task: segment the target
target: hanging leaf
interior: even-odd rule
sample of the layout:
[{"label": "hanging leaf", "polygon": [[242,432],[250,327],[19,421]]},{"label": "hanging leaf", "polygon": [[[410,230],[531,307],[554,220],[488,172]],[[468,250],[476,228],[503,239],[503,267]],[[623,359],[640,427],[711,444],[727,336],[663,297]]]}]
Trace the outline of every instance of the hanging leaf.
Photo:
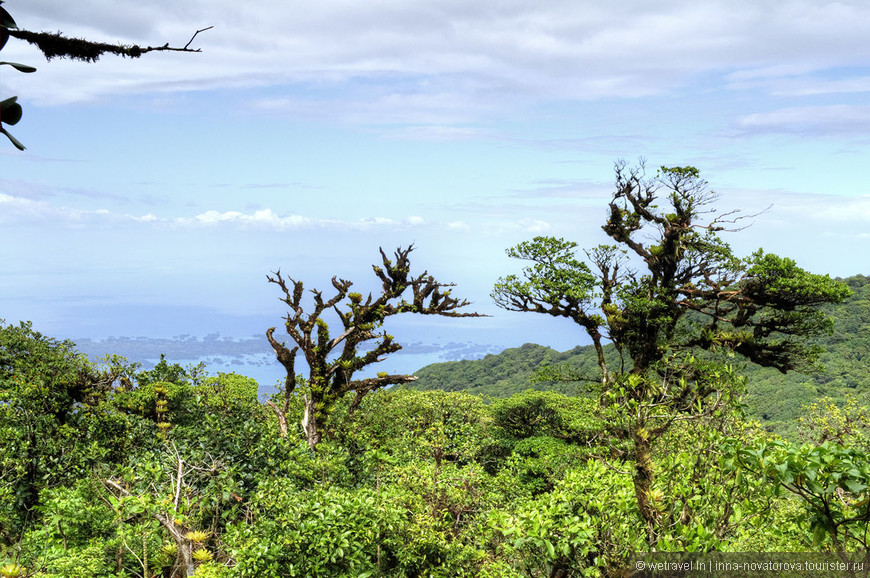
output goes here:
[{"label": "hanging leaf", "polygon": [[16,138],[9,133],[0,125],[0,133],[4,134],[12,143],[15,147],[22,151],[26,149],[23,144],[19,142]]},{"label": "hanging leaf", "polygon": [[0,7],[0,26],[7,28],[17,28],[17,24],[8,12],[4,8]]},{"label": "hanging leaf", "polygon": [[18,123],[22,116],[23,112],[22,107],[16,103],[7,108],[4,108],[0,114],[0,122],[10,125],[14,125]]},{"label": "hanging leaf", "polygon": [[24,73],[29,73],[36,72],[36,68],[28,65],[17,63],[4,61],[0,61],[0,65],[8,65]]},{"label": "hanging leaf", "polygon": [[[7,28],[18,28],[14,20],[11,16],[4,8],[0,7],[0,51],[4,47],[9,37]],[[1,0],[0,4],[2,4]]]},{"label": "hanging leaf", "polygon": [[22,107],[16,102],[18,97],[11,97],[0,102],[0,123],[5,123],[9,125],[15,125],[22,118]]}]

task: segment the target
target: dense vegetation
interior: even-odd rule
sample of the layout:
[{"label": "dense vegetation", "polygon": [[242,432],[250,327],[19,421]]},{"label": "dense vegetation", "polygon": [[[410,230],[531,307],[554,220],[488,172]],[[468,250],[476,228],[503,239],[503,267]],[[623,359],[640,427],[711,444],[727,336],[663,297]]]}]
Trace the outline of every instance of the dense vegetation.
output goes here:
[{"label": "dense vegetation", "polygon": [[[353,379],[354,372],[399,349],[392,335],[379,331],[386,316],[408,313],[457,316],[464,303],[426,273],[411,277],[407,248],[373,267],[383,291],[367,297],[350,291],[350,282],[335,277],[331,298],[313,290],[306,305],[301,282],[274,273],[288,311],[284,327],[295,345],[285,346],[269,328],[265,334],[287,374],[284,386],[268,400],[258,399],[256,381],[234,374],[206,375],[201,367],[184,368],[164,360],[147,372],[115,356],[94,365],[70,343],[44,336],[25,323],[0,328],[0,577],[68,577],[519,576],[627,575],[637,552],[867,552],[870,523],[870,414],[857,397],[817,397],[860,387],[861,368],[840,368],[833,353],[859,360],[868,349],[843,341],[843,332],[866,338],[867,278],[853,278],[846,284],[804,271],[791,260],[759,252],[741,260],[717,236],[734,213],[701,223],[713,198],[693,167],[662,168],[654,177],[617,163],[617,186],[603,230],[617,245],[593,247],[582,262],[569,240],[539,237],[508,250],[511,256],[530,262],[521,275],[498,280],[492,296],[504,308],[563,317],[581,326],[594,346],[562,354],[531,345],[477,363],[445,366],[470,371],[452,384],[477,384],[484,372],[504,392],[521,373],[536,372],[545,391],[514,391],[498,400],[461,391],[384,389],[387,385],[411,383],[415,377],[378,374],[376,378]],[[815,371],[819,359],[833,365],[834,377],[819,373],[796,435],[808,443],[783,439],[746,418],[741,359],[775,371]],[[826,312],[849,297],[840,315],[840,341],[821,342],[833,327]],[[296,374],[297,351],[309,372]],[[330,312],[341,322],[331,327],[321,314]],[[765,410],[756,386],[756,412]]]},{"label": "dense vegetation", "polygon": [[[236,374],[203,375],[197,368],[182,368],[164,360],[152,371],[139,371],[114,358],[95,368],[69,344],[43,336],[25,324],[0,330],[0,477],[0,565],[4,576],[85,577],[186,575],[182,565],[191,564],[196,576],[561,576],[619,572],[630,552],[646,548],[629,471],[630,446],[604,426],[608,417],[594,398],[531,390],[491,401],[463,392],[379,391],[368,396],[349,414],[350,396],[340,401],[317,453],[311,452],[298,425],[296,435],[282,438],[273,412],[256,397],[257,383]],[[837,452],[841,461],[812,466],[810,455],[799,467],[826,475],[841,462],[848,506],[834,500],[849,523],[839,546],[854,550],[866,521],[868,466],[861,410],[817,406],[805,430],[808,435],[839,435],[844,447],[830,444],[800,447],[773,443],[766,433],[725,415],[716,423],[679,422],[653,457],[660,473],[653,495],[660,507],[676,508],[680,520],[659,537],[660,550],[795,551],[836,549],[833,538],[812,521],[813,506],[768,482],[780,470],[766,471],[740,452],[753,448],[771,455],[771,465],[788,463],[787,452]],[[292,422],[298,424],[304,410],[298,397],[291,402]],[[715,459],[698,462],[699,452],[711,452]]]},{"label": "dense vegetation", "polygon": [[[644,549],[626,458],[627,443],[607,433],[601,409],[592,397],[533,390],[490,401],[464,392],[380,391],[366,398],[352,415],[346,398],[334,412],[332,428],[315,455],[301,436],[281,438],[274,415],[256,396],[257,383],[232,373],[210,376],[163,361],[152,371],[140,371],[114,358],[95,368],[67,342],[55,341],[25,325],[4,327],[0,335],[2,509],[0,519],[4,576],[137,576],[169,574],[188,562],[199,576],[464,576],[546,576],[619,571],[630,551]],[[654,458],[663,476],[654,490],[662,504],[675,495],[689,523],[676,525],[658,541],[665,550],[799,551],[837,547],[801,510],[813,508],[770,485],[771,475],[758,471],[740,450],[757,447],[764,452],[835,452],[845,471],[854,470],[850,503],[859,505],[866,489],[867,412],[854,402],[843,407],[819,402],[807,412],[803,435],[840,442],[799,448],[771,443],[767,433],[727,417],[716,424],[682,426],[668,434],[673,439]],[[714,469],[699,469],[698,451],[715,449]],[[298,423],[304,410],[298,397],[292,403],[290,423]],[[866,288],[866,279],[849,281],[859,296]],[[861,547],[853,529],[847,538],[849,548]],[[528,346],[521,349],[540,354],[543,348]],[[849,524],[867,526],[865,516]]]},{"label": "dense vegetation", "polygon": [[[736,371],[747,377],[746,416],[757,421],[766,429],[792,439],[799,439],[797,426],[804,407],[826,396],[842,406],[850,395],[865,405],[870,399],[870,279],[862,274],[841,280],[854,292],[843,303],[823,307],[833,322],[833,333],[816,337],[815,342],[823,350],[820,356],[821,367],[810,373],[797,371],[784,374],[771,368],[764,368],[750,362],[739,362]],[[510,396],[528,389],[557,391],[572,395],[583,395],[587,388],[581,381],[553,381],[553,366],[567,365],[575,375],[593,375],[597,371],[595,352],[591,346],[577,347],[564,353],[533,343],[477,359],[432,364],[417,371],[418,380],[403,387],[420,390],[460,391],[499,398]],[[607,358],[616,358],[612,346],[606,346]]]}]

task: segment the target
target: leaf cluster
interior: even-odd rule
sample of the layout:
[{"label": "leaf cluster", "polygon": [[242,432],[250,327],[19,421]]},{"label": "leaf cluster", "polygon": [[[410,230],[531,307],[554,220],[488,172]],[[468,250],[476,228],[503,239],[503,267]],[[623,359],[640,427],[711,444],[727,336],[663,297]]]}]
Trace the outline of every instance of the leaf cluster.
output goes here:
[{"label": "leaf cluster", "polygon": [[762,442],[750,446],[736,445],[731,450],[733,466],[761,474],[774,483],[776,490],[785,490],[801,498],[809,514],[807,521],[813,537],[813,547],[821,547],[827,539],[836,551],[867,550],[867,529],[870,522],[870,458],[864,451],[827,442],[817,445],[801,445],[780,441]]}]

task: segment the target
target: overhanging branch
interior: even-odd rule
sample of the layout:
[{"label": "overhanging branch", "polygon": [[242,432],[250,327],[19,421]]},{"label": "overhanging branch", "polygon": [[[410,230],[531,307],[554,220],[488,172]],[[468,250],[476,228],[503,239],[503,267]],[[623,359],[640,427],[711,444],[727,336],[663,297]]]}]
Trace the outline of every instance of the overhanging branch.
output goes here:
[{"label": "overhanging branch", "polygon": [[45,32],[35,32],[10,28],[8,32],[9,36],[23,40],[34,45],[43,53],[47,60],[55,58],[66,58],[88,62],[95,62],[104,54],[108,53],[124,57],[137,58],[146,53],[156,51],[201,52],[201,49],[191,49],[190,45],[199,33],[209,30],[214,26],[210,26],[196,31],[184,47],[172,47],[167,43],[158,47],[133,45],[113,44],[89,41],[81,38],[72,38],[66,37],[60,32],[53,33]]}]

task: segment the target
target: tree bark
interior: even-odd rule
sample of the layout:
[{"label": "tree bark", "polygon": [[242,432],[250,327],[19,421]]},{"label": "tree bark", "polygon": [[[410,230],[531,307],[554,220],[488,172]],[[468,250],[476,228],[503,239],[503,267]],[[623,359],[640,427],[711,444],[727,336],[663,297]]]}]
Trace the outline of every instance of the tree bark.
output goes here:
[{"label": "tree bark", "polygon": [[273,402],[271,400],[267,400],[267,404],[272,408],[278,420],[279,424],[279,432],[282,439],[287,437],[288,431],[288,427],[286,413]]},{"label": "tree bark", "polygon": [[169,516],[165,514],[157,514],[156,517],[160,523],[164,526],[173,538],[177,547],[176,561],[173,565],[172,572],[172,578],[187,578],[194,575],[195,567],[192,555],[192,544],[175,524],[173,519]]},{"label": "tree bark", "polygon": [[321,433],[316,418],[315,405],[315,401],[304,395],[304,414],[301,423],[308,445],[312,452],[316,451],[317,446],[321,440]]},{"label": "tree bark", "polygon": [[651,444],[644,429],[640,426],[635,426],[632,436],[635,450],[635,469],[632,478],[640,514],[647,526],[647,537],[650,550],[654,551],[657,540],[657,534],[656,529],[659,522],[659,514],[650,500],[650,492],[654,476],[651,454]]}]

